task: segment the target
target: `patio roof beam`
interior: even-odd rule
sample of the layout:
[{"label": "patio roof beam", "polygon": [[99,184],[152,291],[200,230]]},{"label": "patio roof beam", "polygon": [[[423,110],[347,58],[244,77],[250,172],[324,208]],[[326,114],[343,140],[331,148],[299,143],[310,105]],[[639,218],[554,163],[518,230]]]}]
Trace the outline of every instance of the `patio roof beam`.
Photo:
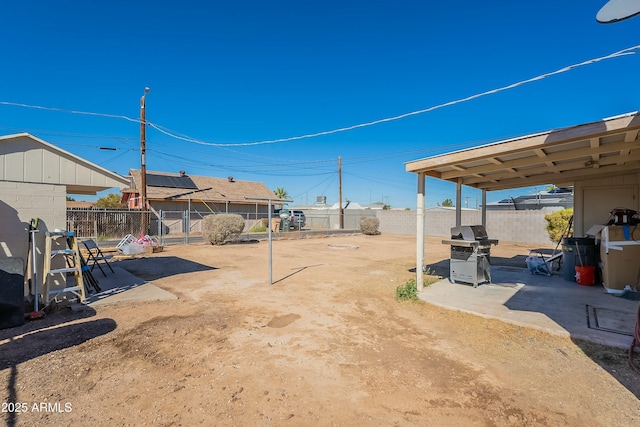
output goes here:
[{"label": "patio roof beam", "polygon": [[500,165],[491,164],[468,168],[462,173],[458,171],[449,171],[441,173],[441,179],[447,179],[451,180],[464,175],[480,174],[504,170],[508,168],[517,169],[518,167],[531,166],[537,164],[544,164],[548,162],[556,163],[562,161],[571,160],[580,157],[590,157],[597,155],[612,153],[618,153],[622,150],[627,150],[640,149],[640,143],[635,143],[633,147],[628,146],[632,143],[620,142],[600,145],[595,148],[591,147],[587,147],[570,150],[566,150],[555,153],[548,154],[542,159],[538,160],[537,156],[530,156],[514,160],[504,162]]},{"label": "patio roof beam", "polygon": [[631,132],[640,130],[640,122],[636,113],[630,113],[622,116],[577,126],[535,134],[520,137],[498,143],[439,156],[427,158],[405,163],[406,171],[415,173],[448,165],[462,163],[468,158],[485,159],[541,147],[546,148],[578,141],[597,135],[604,136]]},{"label": "patio roof beam", "polygon": [[632,142],[636,141],[638,137],[639,129],[635,129],[625,132],[625,142],[631,143]]},{"label": "patio roof beam", "polygon": [[520,178],[498,180],[494,182],[485,182],[474,184],[469,183],[465,184],[477,188],[486,189],[490,191],[501,190],[520,187],[547,184],[557,184],[564,183],[568,185],[578,179],[609,177],[627,173],[631,169],[640,169],[640,161],[636,161],[626,163],[623,169],[616,165],[601,166],[595,173],[593,168],[586,168],[554,174],[547,174],[535,176],[531,176],[524,180]]},{"label": "patio roof beam", "polygon": [[[595,163],[588,164],[593,161],[587,161],[579,160],[574,162],[555,165],[551,168],[541,164],[538,168],[528,168],[524,171],[520,171],[519,178],[525,178],[529,179],[541,175],[545,175],[547,180],[549,174],[560,174],[577,170],[581,170],[587,167],[616,166],[630,162],[636,161],[640,161],[640,152],[635,152],[624,157],[624,160],[617,156],[606,157],[602,158]],[[482,178],[472,177],[465,178],[462,182],[466,185],[471,185],[480,183],[489,180],[487,179],[498,180],[508,179],[514,175],[508,172],[498,173],[499,174],[486,175]]]}]

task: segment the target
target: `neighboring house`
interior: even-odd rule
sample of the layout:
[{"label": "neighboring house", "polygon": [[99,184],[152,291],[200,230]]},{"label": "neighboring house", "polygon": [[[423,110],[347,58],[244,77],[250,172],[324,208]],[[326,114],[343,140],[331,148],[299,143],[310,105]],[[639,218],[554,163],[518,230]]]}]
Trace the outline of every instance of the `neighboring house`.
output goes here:
[{"label": "neighboring house", "polygon": [[129,185],[129,179],[112,172],[68,152],[27,133],[0,136],[0,217],[2,224],[0,228],[0,258],[19,257],[26,261],[29,247],[29,224],[32,218],[39,218],[39,232],[35,235],[40,257],[37,261],[41,270],[43,263],[42,256],[46,231],[66,228],[66,195],[71,194],[79,194],[94,195],[101,191],[116,187],[123,188]]},{"label": "neighboring house", "polygon": [[[188,209],[204,214],[215,213],[231,213],[240,214],[248,218],[258,218],[264,216],[268,213],[268,200],[251,200],[257,198],[266,199],[275,197],[274,193],[262,183],[257,182],[237,180],[232,177],[224,178],[215,178],[203,176],[188,175],[183,171],[176,173],[157,172],[147,171],[146,176],[148,206],[157,211],[184,211]],[[123,196],[122,201],[131,209],[140,209],[141,170],[131,168],[130,173],[132,186],[122,191]]]},{"label": "neighboring house", "polygon": [[[431,211],[450,211],[454,212],[456,211],[456,207],[450,206],[436,206],[434,207],[426,208],[426,210]],[[461,207],[460,210],[463,211],[477,211],[477,209]]]},{"label": "neighboring house", "polygon": [[498,201],[485,204],[487,210],[538,210],[546,208],[551,208],[564,209],[573,207],[573,188],[553,188],[555,189],[541,191],[531,194],[503,199]]}]

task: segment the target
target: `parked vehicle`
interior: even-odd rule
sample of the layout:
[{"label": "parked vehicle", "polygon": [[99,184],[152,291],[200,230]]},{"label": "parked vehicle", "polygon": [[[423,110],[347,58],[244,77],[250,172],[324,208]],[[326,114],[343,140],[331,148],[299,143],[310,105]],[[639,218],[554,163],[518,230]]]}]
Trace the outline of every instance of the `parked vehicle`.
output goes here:
[{"label": "parked vehicle", "polygon": [[289,211],[292,213],[290,221],[291,225],[291,227],[298,230],[306,226],[306,217],[303,211],[299,210],[292,210],[294,211]]},{"label": "parked vehicle", "polygon": [[[280,226],[282,231],[284,224],[288,221],[290,231],[292,229],[297,230],[301,229],[306,226],[306,216],[302,210],[287,210],[275,209],[275,215],[276,215],[283,219]],[[286,219],[287,221],[283,220]]]}]

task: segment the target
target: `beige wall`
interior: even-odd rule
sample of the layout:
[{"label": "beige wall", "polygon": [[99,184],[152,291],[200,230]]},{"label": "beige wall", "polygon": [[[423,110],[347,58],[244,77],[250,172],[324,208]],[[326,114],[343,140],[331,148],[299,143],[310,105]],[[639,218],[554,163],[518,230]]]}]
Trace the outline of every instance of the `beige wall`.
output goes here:
[{"label": "beige wall", "polygon": [[[486,228],[489,238],[512,242],[544,245],[554,243],[550,241],[546,228],[545,214],[558,210],[553,208],[541,210],[504,211],[488,211]],[[376,210],[375,214],[380,221],[380,231],[384,233],[415,234],[417,227],[417,216],[415,211]],[[425,235],[449,238],[451,227],[455,226],[455,211],[425,210]],[[464,210],[462,214],[462,224],[474,225],[482,222],[481,211],[470,211]]]},{"label": "beige wall", "polygon": [[[0,181],[43,183],[56,185],[61,184],[75,187],[79,194],[90,194],[103,189],[128,185],[128,179],[114,174],[98,166],[36,138],[25,135],[20,135],[13,138],[3,139],[0,145]],[[92,191],[86,188],[93,187]]]},{"label": "beige wall", "polygon": [[[28,229],[31,218],[39,218],[39,228],[40,232],[36,233],[36,242],[40,252],[44,250],[45,233],[47,230],[62,229],[66,228],[66,187],[62,185],[34,184],[0,181],[0,257],[20,257],[27,261],[29,236]],[[43,261],[42,252],[37,262],[39,267],[38,277],[42,279],[42,269]]]},{"label": "beige wall", "polygon": [[640,174],[629,174],[576,182],[574,188],[574,228],[576,236],[584,236],[587,230],[595,224],[605,224],[610,218],[610,212],[616,208],[625,208],[640,211],[638,198],[640,179]]}]

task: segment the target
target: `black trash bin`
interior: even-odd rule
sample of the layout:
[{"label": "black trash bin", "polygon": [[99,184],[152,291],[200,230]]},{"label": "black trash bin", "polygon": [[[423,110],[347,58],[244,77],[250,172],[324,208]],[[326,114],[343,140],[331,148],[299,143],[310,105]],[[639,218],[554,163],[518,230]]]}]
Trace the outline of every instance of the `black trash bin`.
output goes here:
[{"label": "black trash bin", "polygon": [[24,314],[24,262],[22,258],[16,257],[0,258],[0,329],[10,328],[21,325],[25,323]]},{"label": "black trash bin", "polygon": [[575,269],[576,265],[591,266],[596,267],[598,259],[598,249],[594,238],[563,238],[562,243],[563,267],[563,278],[568,281],[576,281],[576,274]]}]

